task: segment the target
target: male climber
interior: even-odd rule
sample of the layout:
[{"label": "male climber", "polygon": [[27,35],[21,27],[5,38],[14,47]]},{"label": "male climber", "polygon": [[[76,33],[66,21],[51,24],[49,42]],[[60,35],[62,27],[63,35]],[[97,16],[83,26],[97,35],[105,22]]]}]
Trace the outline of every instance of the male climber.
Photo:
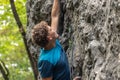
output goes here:
[{"label": "male climber", "polygon": [[42,80],[70,80],[70,72],[69,67],[68,60],[67,58],[64,50],[59,42],[58,37],[57,30],[59,18],[60,12],[60,5],[59,0],[54,0],[52,8],[51,17],[52,21],[51,22],[51,26],[50,26],[46,23],[48,22],[42,21],[36,25],[34,27],[32,31],[32,38],[33,42],[40,46],[41,48],[40,57],[39,55],[38,64],[38,69],[42,78]]},{"label": "male climber", "polygon": [[[60,5],[59,0],[54,0],[52,8],[51,17],[52,21],[51,19],[51,26],[48,25],[46,21],[42,21],[33,27],[32,34],[32,41],[41,47],[41,50],[40,55],[38,59],[38,69],[42,78],[42,80],[70,80],[70,73],[68,61],[67,57],[64,50],[61,45],[58,39],[56,38],[58,38],[57,29],[59,20],[60,10]],[[76,80],[80,80],[77,78],[73,79]]]}]

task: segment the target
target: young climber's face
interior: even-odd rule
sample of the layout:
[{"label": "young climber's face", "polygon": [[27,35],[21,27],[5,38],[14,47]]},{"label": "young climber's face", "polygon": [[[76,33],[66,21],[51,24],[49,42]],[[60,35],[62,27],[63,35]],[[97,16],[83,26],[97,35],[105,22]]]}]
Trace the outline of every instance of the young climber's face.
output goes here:
[{"label": "young climber's face", "polygon": [[50,40],[56,40],[54,39],[58,38],[58,36],[57,32],[53,30],[49,25],[48,27],[48,35]]}]

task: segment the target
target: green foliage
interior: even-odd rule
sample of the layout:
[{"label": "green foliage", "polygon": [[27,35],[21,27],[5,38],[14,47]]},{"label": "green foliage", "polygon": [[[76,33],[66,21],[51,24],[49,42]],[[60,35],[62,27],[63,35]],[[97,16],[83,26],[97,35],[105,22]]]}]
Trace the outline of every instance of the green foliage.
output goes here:
[{"label": "green foliage", "polygon": [[[10,73],[9,78],[11,80],[34,80],[33,74],[31,68],[29,60],[25,49],[22,37],[20,33],[17,24],[16,26],[16,22],[13,16],[13,15],[9,1],[10,0],[0,0],[0,59],[5,62],[6,65],[9,70]],[[26,27],[26,15],[25,4],[26,0],[15,0],[16,10],[17,8],[18,13],[24,27],[25,29]],[[0,80],[3,80],[3,78],[1,74],[0,75]]]}]

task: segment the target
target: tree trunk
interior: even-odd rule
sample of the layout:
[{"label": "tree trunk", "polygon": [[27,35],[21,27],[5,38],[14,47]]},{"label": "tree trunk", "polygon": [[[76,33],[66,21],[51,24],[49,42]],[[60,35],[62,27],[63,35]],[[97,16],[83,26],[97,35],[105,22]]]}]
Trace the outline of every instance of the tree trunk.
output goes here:
[{"label": "tree trunk", "polygon": [[26,33],[21,22],[18,14],[14,3],[14,0],[10,0],[10,3],[13,14],[17,24],[20,32],[22,36],[26,50],[26,51],[28,55],[28,59],[29,57],[30,62],[33,72],[35,80],[37,80],[38,72],[37,66],[35,65],[37,65],[37,61],[32,60],[34,59],[31,53],[30,54],[29,45],[27,45],[27,42]]},{"label": "tree trunk", "polygon": [[[61,11],[59,28],[58,32],[61,36],[60,40],[68,56],[71,70],[71,78],[75,77],[76,75],[81,76],[82,80],[120,80],[120,1],[118,0],[60,0],[61,2]],[[31,42],[31,30],[35,24],[39,23],[42,19],[43,20],[47,21],[50,25],[50,16],[53,0],[27,0],[27,5],[26,3],[27,11],[27,16],[28,20],[27,27],[27,37],[28,43],[30,47],[31,53],[35,56],[35,60],[36,62],[39,54],[39,47],[35,45]]]},{"label": "tree trunk", "polygon": [[9,80],[9,76],[8,78],[9,74],[9,71],[5,65],[5,64],[1,59],[0,61],[0,72],[2,73],[4,80]]}]

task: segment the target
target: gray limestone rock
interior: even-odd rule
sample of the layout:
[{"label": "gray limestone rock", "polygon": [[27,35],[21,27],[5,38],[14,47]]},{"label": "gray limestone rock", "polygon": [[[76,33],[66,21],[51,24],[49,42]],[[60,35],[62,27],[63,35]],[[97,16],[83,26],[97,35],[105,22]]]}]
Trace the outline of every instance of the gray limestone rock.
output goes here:
[{"label": "gray limestone rock", "polygon": [[[71,78],[75,77],[76,76],[81,76],[82,80],[120,80],[120,0],[60,0],[61,4],[61,12],[59,25],[58,32],[61,35],[60,40],[67,54],[69,61],[71,72]],[[27,29],[27,36],[28,44],[30,47],[31,52],[34,56],[38,55],[39,51],[39,47],[35,45],[31,42],[31,30],[33,26],[43,20],[47,21],[50,26],[50,16],[52,4],[53,0],[27,0],[26,6],[27,10],[27,16],[28,20]]]}]

